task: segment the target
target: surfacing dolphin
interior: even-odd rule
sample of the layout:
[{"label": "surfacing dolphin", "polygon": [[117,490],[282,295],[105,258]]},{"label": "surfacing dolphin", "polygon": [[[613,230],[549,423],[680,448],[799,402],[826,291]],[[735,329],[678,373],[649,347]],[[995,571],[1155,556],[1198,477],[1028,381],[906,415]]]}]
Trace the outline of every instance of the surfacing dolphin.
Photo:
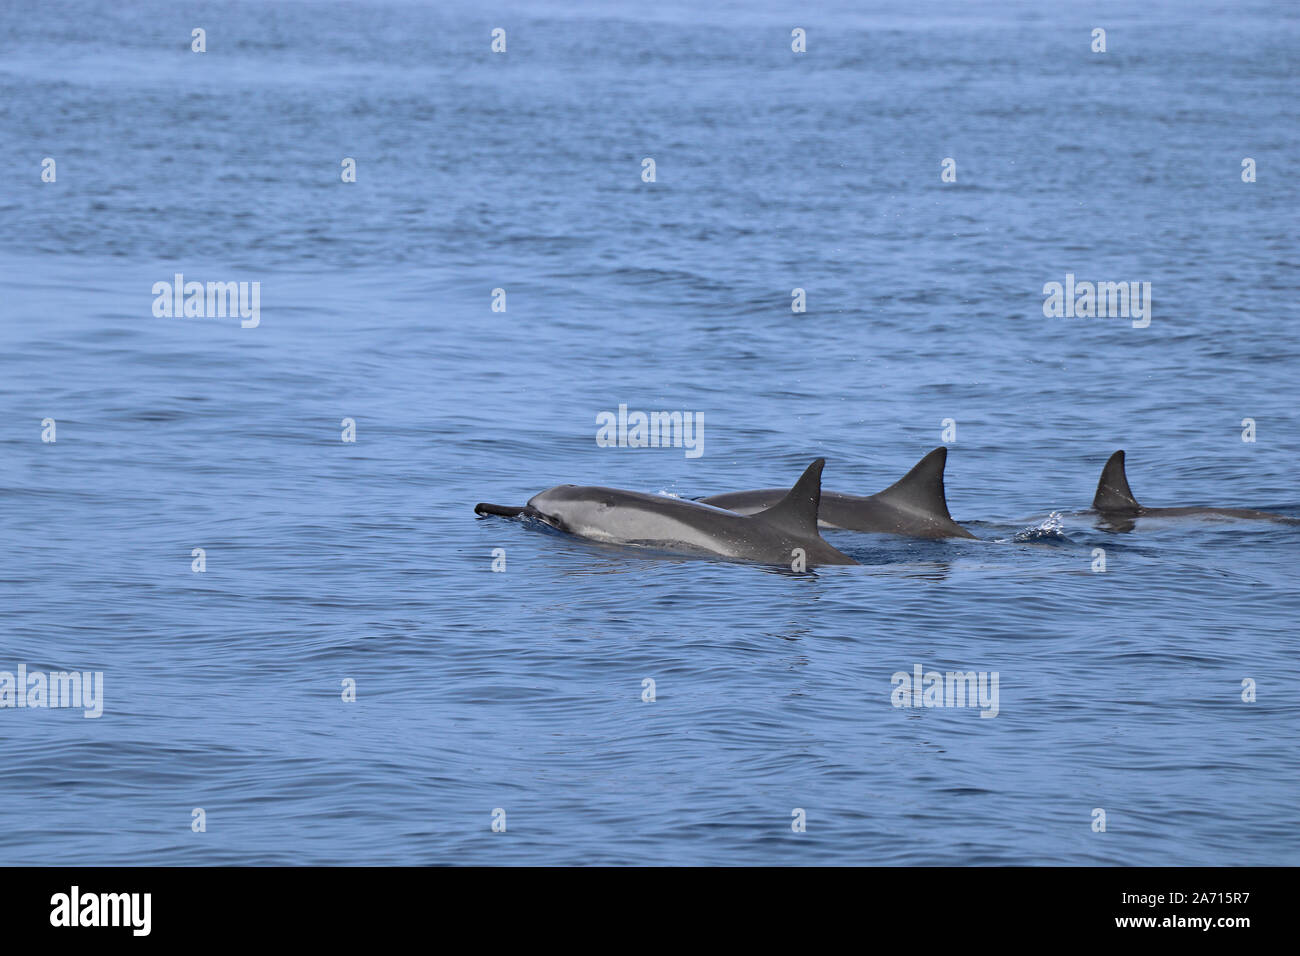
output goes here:
[{"label": "surfacing dolphin", "polygon": [[650,548],[665,552],[790,567],[798,562],[797,548],[802,551],[804,567],[858,564],[819,537],[817,521],[823,458],[813,462],[789,491],[779,495],[770,507],[747,516],[699,502],[658,495],[603,487],[560,485],[533,496],[523,508],[479,503],[474,509],[478,515],[531,516],[563,532],[603,543]]},{"label": "surfacing dolphin", "polygon": [[1117,450],[1109,459],[1103,468],[1093,502],[1093,510],[1108,524],[1122,531],[1132,530],[1137,517],[1225,516],[1234,518],[1268,520],[1287,523],[1299,523],[1296,519],[1280,514],[1249,509],[1213,507],[1147,507],[1138,503],[1130,489],[1125,470],[1125,451]]},{"label": "surfacing dolphin", "polygon": [[[947,448],[939,447],[924,456],[903,478],[883,491],[869,496],[858,496],[827,491],[822,493],[819,514],[819,524],[823,527],[866,532],[885,533],[932,539],[977,537],[952,520],[946,503],[944,476]],[[719,494],[703,498],[701,502],[743,514],[753,514],[769,507],[785,493],[780,488]]]}]

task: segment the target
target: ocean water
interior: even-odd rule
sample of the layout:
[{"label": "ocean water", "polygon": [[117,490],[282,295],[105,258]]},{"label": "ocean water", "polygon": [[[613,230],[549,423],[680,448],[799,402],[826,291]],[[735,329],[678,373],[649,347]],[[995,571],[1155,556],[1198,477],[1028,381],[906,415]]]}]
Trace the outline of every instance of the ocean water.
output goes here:
[{"label": "ocean water", "polygon": [[[1148,505],[1243,505],[1299,516],[1296,322],[1300,21],[1289,3],[929,3],[828,5],[218,3],[53,2],[0,7],[0,671],[103,672],[102,717],[74,708],[0,708],[0,857],[8,864],[1300,864],[1299,532],[1283,524],[1200,519],[1145,524],[1128,534],[1099,529],[1086,513],[1103,461],[1124,447],[1135,494]],[[472,513],[476,501],[517,504],[555,483],[602,484],[687,497],[791,483],[812,458],[826,456],[825,488],[867,495],[946,442],[950,508],[981,540],[941,542],[827,532],[863,565],[794,576],[731,563],[651,558]],[[703,449],[599,447],[595,417],[622,406],[703,414]],[[1044,317],[1044,283],[1077,280],[1151,282],[1151,319]],[[259,320],[154,316],[154,283],[259,282]],[[894,673],[997,672],[997,716],[969,707],[894,707]]]}]

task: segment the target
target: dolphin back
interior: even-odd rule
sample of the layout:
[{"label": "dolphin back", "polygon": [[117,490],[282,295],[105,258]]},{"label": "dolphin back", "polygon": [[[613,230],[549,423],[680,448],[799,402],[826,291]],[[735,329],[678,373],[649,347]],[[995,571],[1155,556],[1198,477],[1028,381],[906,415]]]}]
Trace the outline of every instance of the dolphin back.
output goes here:
[{"label": "dolphin back", "polygon": [[808,564],[842,564],[853,565],[859,563],[832,546],[821,537],[818,528],[818,518],[821,500],[821,476],[825,463],[825,458],[820,458],[811,463],[792,488],[776,503],[751,515],[748,519],[766,526],[796,546],[804,549]]},{"label": "dolphin back", "polygon": [[[940,446],[924,456],[904,477],[876,495],[864,496],[827,492],[821,494],[819,510],[820,526],[872,533],[886,533],[925,538],[972,538],[976,537],[953,520],[947,507],[944,480],[947,449]],[[701,502],[745,514],[756,514],[773,507],[784,495],[780,489],[764,489],[720,494],[704,498]]]}]

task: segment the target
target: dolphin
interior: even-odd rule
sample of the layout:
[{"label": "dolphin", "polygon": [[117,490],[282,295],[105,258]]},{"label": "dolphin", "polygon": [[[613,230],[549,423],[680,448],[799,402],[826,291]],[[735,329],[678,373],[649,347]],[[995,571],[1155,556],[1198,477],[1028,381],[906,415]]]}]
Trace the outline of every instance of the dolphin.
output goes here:
[{"label": "dolphin", "polygon": [[[821,527],[867,532],[885,533],[932,539],[977,537],[953,521],[946,504],[944,477],[947,447],[938,447],[922,458],[903,478],[883,491],[869,496],[860,496],[830,492],[822,492],[818,516]],[[771,506],[784,493],[780,488],[719,494],[701,499],[703,503],[744,514],[753,514]]]},{"label": "dolphin", "polygon": [[823,458],[813,462],[790,490],[777,498],[770,507],[748,516],[698,502],[659,495],[603,487],[560,485],[533,496],[523,508],[480,503],[474,507],[477,515],[531,516],[558,530],[608,544],[653,548],[660,551],[793,568],[799,561],[795,550],[802,549],[803,567],[858,564],[819,537],[817,519]]},{"label": "dolphin", "polygon": [[1294,518],[1274,513],[1249,509],[1213,507],[1147,507],[1139,504],[1129,487],[1125,469],[1125,451],[1119,450],[1112,454],[1103,468],[1093,502],[1093,511],[1102,517],[1104,522],[1124,531],[1132,530],[1136,517],[1222,516],[1236,518],[1269,520],[1288,523],[1300,523]]}]

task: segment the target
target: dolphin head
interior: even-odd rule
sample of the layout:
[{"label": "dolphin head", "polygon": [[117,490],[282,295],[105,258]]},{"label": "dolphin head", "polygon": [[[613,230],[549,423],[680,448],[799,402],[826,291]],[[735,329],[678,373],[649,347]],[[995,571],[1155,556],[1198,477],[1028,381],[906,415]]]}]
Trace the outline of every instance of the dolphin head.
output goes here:
[{"label": "dolphin head", "polygon": [[606,489],[565,484],[542,491],[528,500],[526,507],[527,512],[559,530],[573,532],[586,523],[593,510],[599,512],[616,506],[612,495],[600,493]]}]

